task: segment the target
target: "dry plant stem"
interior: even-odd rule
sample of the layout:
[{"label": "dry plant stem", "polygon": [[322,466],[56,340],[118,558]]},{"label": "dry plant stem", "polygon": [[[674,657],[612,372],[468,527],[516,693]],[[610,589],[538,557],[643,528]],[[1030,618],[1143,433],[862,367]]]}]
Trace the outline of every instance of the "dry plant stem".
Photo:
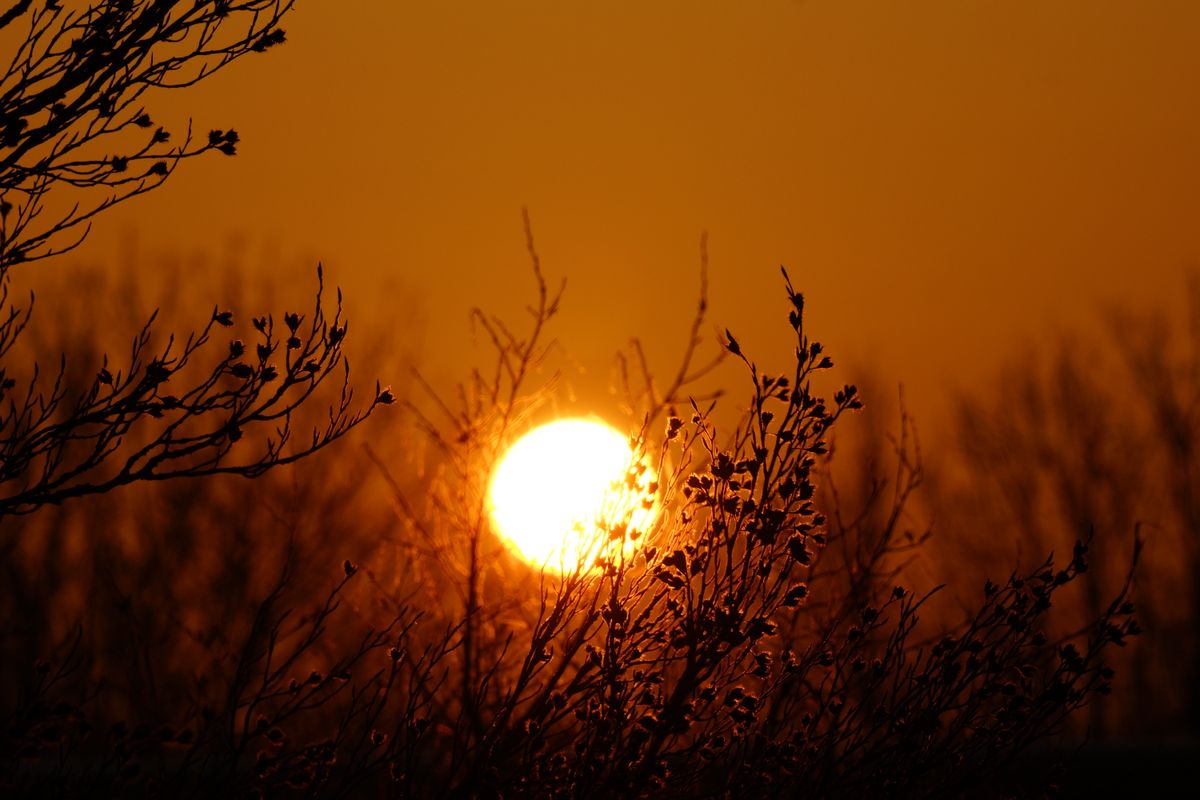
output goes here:
[{"label": "dry plant stem", "polygon": [[641,382],[641,388],[635,389],[629,373],[629,357],[622,353],[617,354],[617,367],[620,390],[625,398],[626,408],[632,418],[641,418],[644,436],[646,426],[657,422],[666,410],[693,402],[713,401],[721,394],[720,390],[706,394],[682,394],[685,387],[690,390],[700,381],[712,373],[726,358],[728,351],[722,348],[707,362],[697,367],[694,363],[698,349],[702,342],[701,331],[708,312],[708,260],[707,234],[703,234],[700,241],[700,273],[697,306],[690,325],[687,339],[674,376],[661,393],[656,387],[652,369],[646,356],[641,340],[636,337],[630,340],[630,347]]},{"label": "dry plant stem", "polygon": [[[482,312],[476,311],[475,316],[496,345],[500,343],[499,335],[503,334],[506,343],[514,348],[516,358],[511,360],[507,347],[497,346],[497,369],[491,395],[500,415],[485,463],[489,475],[494,471],[507,435],[515,402],[530,369],[540,357],[542,332],[546,323],[556,312],[562,289],[550,298],[534,243],[532,229],[527,210],[522,211],[528,251],[538,290],[537,305],[529,310],[533,319],[531,331],[524,342],[517,341],[499,321],[490,321]],[[484,736],[484,722],[480,714],[476,692],[474,669],[479,657],[475,641],[475,631],[478,623],[481,537],[487,522],[487,497],[485,491],[481,491],[476,501],[469,541],[470,546],[467,587],[468,593],[464,628],[462,677],[463,681],[463,699],[470,717],[476,743]],[[508,388],[507,396],[496,401],[506,377]]]},{"label": "dry plant stem", "polygon": [[[477,371],[470,386],[459,386],[460,410],[456,411],[422,379],[418,381],[454,430],[450,435],[443,435],[439,427],[411,402],[407,406],[440,450],[448,455],[457,474],[464,477],[480,471],[490,476],[511,434],[511,428],[518,418],[518,399],[531,372],[540,362],[547,348],[542,341],[545,326],[557,312],[565,284],[551,294],[541,269],[527,210],[522,212],[526,241],[537,290],[536,304],[528,308],[532,321],[524,338],[517,335],[501,319],[473,309],[470,319],[483,330],[496,355],[491,378],[485,378]],[[480,619],[479,595],[481,543],[487,523],[487,500],[485,487],[466,499],[471,510],[464,527],[468,546],[464,576],[465,594],[460,649],[460,701],[465,713],[454,726],[453,766],[456,770],[483,742],[487,732],[480,710],[481,688],[486,689],[489,675],[480,676],[477,631]],[[392,480],[394,500],[412,521],[411,508]]]}]

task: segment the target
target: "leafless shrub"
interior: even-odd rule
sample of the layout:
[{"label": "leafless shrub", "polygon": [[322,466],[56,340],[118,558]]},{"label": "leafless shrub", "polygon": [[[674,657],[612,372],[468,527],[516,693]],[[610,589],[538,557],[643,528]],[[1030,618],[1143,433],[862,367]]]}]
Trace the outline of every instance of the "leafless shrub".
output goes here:
[{"label": "leafless shrub", "polygon": [[[829,434],[862,401],[851,385],[824,399],[813,385],[833,363],[804,327],[804,300],[784,274],[796,361],[783,373],[763,372],[728,331],[723,349],[745,372],[746,412],[735,425],[718,419],[714,395],[693,385],[712,368],[696,356],[707,307],[704,284],[679,371],[660,387],[636,345],[623,370],[640,459],[631,465],[625,483],[661,510],[643,530],[629,513],[604,521],[604,540],[582,568],[559,573],[522,564],[498,542],[489,519],[486,487],[506,444],[542,414],[551,391],[537,385],[561,291],[547,284],[529,234],[536,295],[525,327],[476,311],[472,320],[492,348],[492,363],[471,373],[452,401],[427,387],[424,398],[397,398],[381,386],[359,413],[345,381],[324,425],[290,451],[291,415],[343,361],[345,322],[318,299],[310,313],[252,317],[251,346],[236,340],[205,365],[200,359],[234,315],[218,306],[196,334],[157,345],[147,325],[121,364],[101,359],[77,393],[64,366],[48,379],[9,360],[31,317],[11,305],[1,319],[0,513],[7,572],[18,573],[16,519],[68,499],[108,500],[117,486],[173,477],[225,474],[255,477],[336,441],[379,406],[401,399],[409,415],[400,436],[430,443],[424,479],[400,477],[371,450],[396,512],[390,535],[359,559],[338,559],[333,586],[317,593],[300,573],[303,548],[326,549],[290,534],[269,564],[249,550],[227,565],[243,572],[211,585],[202,627],[183,618],[190,608],[152,606],[184,580],[206,528],[198,524],[168,561],[123,559],[119,536],[94,542],[113,611],[82,617],[61,646],[13,667],[0,709],[0,783],[8,792],[54,794],[351,796],[397,788],[416,796],[960,795],[974,791],[1023,748],[1056,732],[1069,715],[1110,684],[1104,653],[1138,633],[1126,579],[1070,636],[1049,638],[1044,622],[1058,593],[1087,572],[1087,544],[993,585],[951,630],[918,627],[935,594],[915,595],[898,583],[904,560],[921,539],[904,536],[901,513],[924,474],[910,426],[902,421],[892,482],[876,482],[858,507],[847,508],[828,476]],[[189,85],[237,58],[282,41],[277,24],[291,2],[170,2],[115,0],[68,11],[60,4],[13,3],[0,16],[0,32],[23,20],[30,28],[0,88],[0,282],[7,293],[14,266],[68,250],[98,212],[160,185],[179,161],[212,150],[233,154],[238,136],[224,129],[174,147],[138,104],[146,88]],[[155,639],[165,631],[196,641],[174,653]],[[128,644],[121,653],[90,649],[100,639]],[[42,599],[31,589],[13,607],[36,608]],[[119,680],[117,663],[151,685]],[[149,143],[117,147],[142,130]],[[118,585],[125,569],[140,591]]]},{"label": "leafless shrub", "polygon": [[[1113,677],[1103,654],[1138,633],[1125,583],[1098,614],[1065,638],[1049,638],[1045,622],[1056,596],[1088,571],[1087,544],[1079,543],[1066,561],[1048,560],[986,589],[957,626],[931,629],[919,619],[938,595],[903,589],[897,571],[917,543],[904,535],[900,514],[922,471],[909,432],[897,439],[896,482],[867,495],[884,513],[842,507],[837,492],[819,490],[833,425],[860,405],[856,389],[844,386],[827,404],[810,387],[833,363],[803,329],[803,297],[787,287],[797,360],[789,374],[762,373],[731,334],[724,348],[743,365],[750,397],[743,421],[724,434],[707,408],[689,404],[686,419],[668,400],[635,438],[658,478],[648,485],[635,464],[628,479],[654,493],[662,511],[647,531],[613,519],[594,569],[561,573],[533,568],[510,556],[491,531],[485,495],[491,470],[507,442],[537,417],[543,395],[532,385],[558,299],[535,267],[537,298],[524,331],[480,314],[496,351],[493,371],[473,373],[458,402],[405,400],[416,423],[435,442],[436,469],[418,501],[384,463],[400,528],[393,547],[381,547],[366,563],[345,561],[339,584],[322,604],[288,592],[295,575],[285,568],[213,683],[196,686],[192,712],[180,712],[169,730],[190,730],[184,756],[162,760],[180,742],[121,738],[92,742],[93,756],[46,769],[44,730],[57,701],[34,702],[43,717],[26,711],[12,746],[34,754],[9,766],[13,785],[68,785],[78,763],[122,764],[99,777],[141,785],[335,795],[359,793],[395,780],[404,794],[554,796],[757,794],[847,796],[869,793],[958,796],[976,791],[1027,745],[1050,736]],[[357,616],[362,633],[331,623],[336,614]],[[350,584],[364,579],[351,608],[338,607]],[[58,710],[87,721],[86,702]]]}]

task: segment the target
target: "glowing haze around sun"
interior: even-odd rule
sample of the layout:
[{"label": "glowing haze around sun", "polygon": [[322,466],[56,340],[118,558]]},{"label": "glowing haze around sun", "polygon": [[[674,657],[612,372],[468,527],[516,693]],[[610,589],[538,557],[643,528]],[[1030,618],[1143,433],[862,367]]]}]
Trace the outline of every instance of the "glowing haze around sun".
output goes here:
[{"label": "glowing haze around sun", "polygon": [[633,537],[643,534],[656,514],[648,488],[654,478],[649,467],[637,463],[627,437],[603,422],[584,419],[564,419],[535,428],[512,445],[498,466],[489,491],[490,507],[499,534],[510,549],[532,565],[561,572],[594,568],[597,556],[606,552],[613,531],[627,525],[624,548],[627,556],[634,545]]}]

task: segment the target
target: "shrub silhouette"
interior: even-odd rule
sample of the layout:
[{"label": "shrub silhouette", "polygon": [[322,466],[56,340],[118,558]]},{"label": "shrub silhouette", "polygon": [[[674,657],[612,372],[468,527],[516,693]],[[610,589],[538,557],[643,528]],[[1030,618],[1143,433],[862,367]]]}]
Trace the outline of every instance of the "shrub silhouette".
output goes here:
[{"label": "shrub silhouette", "polygon": [[[393,542],[360,562],[345,561],[323,601],[294,591],[297,574],[286,561],[272,588],[257,601],[235,643],[184,704],[124,722],[115,703],[96,716],[101,689],[86,668],[82,634],[57,657],[32,667],[32,690],[9,716],[7,781],[16,788],[64,791],[84,785],[115,792],[309,794],[323,797],[379,791],[394,781],[405,795],[563,796],[756,794],[817,796],[902,795],[958,796],[978,792],[1022,749],[1053,734],[1092,696],[1109,690],[1108,650],[1137,634],[1127,580],[1100,613],[1068,639],[1045,634],[1054,599],[1088,571],[1087,545],[984,588],[977,605],[951,630],[921,624],[935,593],[915,594],[895,582],[894,562],[912,546],[901,529],[901,511],[922,470],[907,433],[898,443],[896,492],[870,499],[891,506],[880,516],[837,507],[820,486],[831,431],[861,403],[853,386],[839,389],[827,403],[811,387],[833,364],[803,328],[803,298],[788,285],[788,316],[798,358],[788,374],[763,373],[731,334],[724,346],[744,368],[749,410],[740,424],[722,434],[709,406],[676,404],[689,388],[679,384],[641,398],[653,410],[637,440],[659,475],[654,493],[663,510],[645,532],[613,519],[595,569],[563,574],[533,569],[510,556],[490,529],[484,497],[491,468],[504,445],[537,415],[540,393],[532,386],[546,330],[560,303],[536,271],[538,291],[531,328],[523,331],[489,316],[499,368],[488,382],[477,371],[457,410],[442,402],[445,423],[423,414],[417,400],[404,401],[440,454],[418,501],[388,469],[398,516]],[[873,529],[828,521],[870,517],[884,521]],[[626,536],[639,542],[627,557]]]},{"label": "shrub silhouette", "polygon": [[[494,360],[468,376],[456,398],[399,398],[381,387],[360,413],[345,382],[324,426],[289,451],[291,416],[344,360],[345,322],[318,299],[310,313],[252,317],[248,345],[236,339],[207,366],[198,361],[234,316],[218,306],[196,334],[155,346],[149,324],[136,336],[128,363],[101,362],[77,392],[65,367],[49,380],[13,360],[31,317],[15,307],[1,321],[0,511],[6,572],[20,574],[28,556],[17,536],[54,504],[108,501],[115,488],[173,477],[230,474],[257,478],[250,494],[205,488],[212,505],[170,494],[179,514],[236,516],[270,490],[296,503],[295,514],[330,514],[328,493],[282,490],[263,473],[316,451],[350,431],[378,407],[400,399],[408,413],[396,439],[430,448],[423,476],[394,475],[388,460],[368,450],[396,510],[388,535],[358,557],[330,556],[330,538],[295,528],[273,557],[222,561],[237,536],[203,540],[228,519],[190,520],[183,530],[156,531],[140,561],[124,556],[119,531],[95,533],[95,582],[61,571],[55,578],[87,598],[106,579],[113,605],[68,627],[58,616],[61,597],[38,597],[36,583],[10,582],[7,603],[71,630],[56,646],[16,652],[0,706],[0,784],[8,793],[152,796],[353,796],[394,791],[409,796],[965,795],[978,791],[1023,748],[1054,735],[1073,712],[1110,687],[1106,653],[1136,634],[1128,577],[1072,635],[1059,639],[1045,634],[1054,599],[1088,570],[1088,543],[983,589],[976,605],[948,629],[921,623],[937,592],[912,593],[898,581],[900,559],[918,543],[902,529],[904,507],[923,475],[910,427],[902,422],[892,494],[872,493],[866,509],[847,509],[821,479],[828,467],[830,434],[861,402],[853,385],[823,397],[815,387],[834,365],[804,326],[804,298],[783,274],[795,361],[786,372],[763,372],[730,331],[722,347],[744,372],[745,415],[727,425],[693,383],[715,363],[695,364],[707,307],[704,285],[679,370],[660,388],[635,346],[624,383],[639,422],[634,442],[658,477],[649,483],[634,465],[627,481],[646,486],[661,510],[645,531],[620,518],[605,520],[605,541],[588,568],[562,574],[521,564],[493,536],[485,497],[489,478],[506,445],[545,410],[552,395],[535,384],[562,293],[548,286],[529,235],[536,291],[526,328],[476,311]],[[125,2],[88,4],[82,12],[18,1],[0,16],[0,30],[26,20],[31,30],[0,91],[3,137],[0,275],[6,294],[16,266],[63,252],[98,212],[160,185],[179,161],[211,151],[233,154],[238,136],[223,130],[173,148],[137,103],[146,87],[191,84],[231,61],[283,41],[277,24],[290,2]],[[176,601],[208,546],[225,574],[190,597],[205,613]],[[122,664],[155,680],[151,687],[127,687],[116,673]],[[148,636],[148,621],[190,643],[163,646]],[[320,593],[306,571],[314,558],[327,568]],[[123,567],[137,574],[137,593],[117,586]],[[140,133],[148,141],[129,149],[111,144]]]},{"label": "shrub silhouette", "polygon": [[[444,654],[450,698],[423,738],[434,741],[428,756],[399,770],[417,794],[453,791],[575,795],[625,793],[697,794],[762,791],[823,796],[873,793],[955,794],[974,788],[1027,743],[1050,734],[1095,691],[1107,691],[1111,671],[1102,661],[1105,648],[1137,632],[1125,587],[1081,634],[1082,643],[1048,640],[1041,628],[1055,595],[1087,571],[1087,545],[1079,542],[1065,564],[1047,560],[1030,573],[986,586],[980,605],[953,631],[914,637],[920,611],[930,599],[893,584],[889,562],[910,545],[899,526],[900,510],[921,472],[902,438],[897,491],[881,530],[830,524],[818,505],[816,480],[830,431],[843,414],[860,406],[854,386],[843,387],[827,403],[811,391],[811,381],[833,363],[803,329],[803,298],[787,285],[797,360],[789,374],[762,374],[730,333],[725,347],[748,371],[749,409],[740,427],[720,437],[709,413],[693,404],[685,418],[671,413],[674,390],[652,403],[667,413],[662,435],[643,430],[642,446],[654,456],[662,514],[637,557],[625,559],[622,539],[635,533],[615,524],[612,546],[595,573],[535,577],[524,599],[480,564],[520,571],[488,548],[482,498],[487,470],[470,472],[472,457],[488,457],[517,410],[472,405],[446,413],[450,427],[436,434],[457,466],[427,515],[411,512],[412,538],[434,545],[420,583],[458,585],[467,601],[433,626],[448,635],[401,651]],[[537,321],[517,353],[500,341],[499,360],[515,366],[478,390],[482,397],[518,397],[545,316],[558,306],[553,299],[535,307]],[[414,664],[422,685],[439,674]],[[471,510],[449,520],[445,509]]]}]

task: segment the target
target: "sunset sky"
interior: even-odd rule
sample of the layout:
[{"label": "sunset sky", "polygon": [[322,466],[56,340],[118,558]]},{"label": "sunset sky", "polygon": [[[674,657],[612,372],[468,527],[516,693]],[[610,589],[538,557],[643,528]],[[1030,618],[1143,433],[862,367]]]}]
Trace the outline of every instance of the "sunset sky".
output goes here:
[{"label": "sunset sky", "polygon": [[[185,165],[166,188],[109,214],[74,260],[117,264],[122,241],[135,234],[142,252],[222,253],[236,237],[269,269],[310,280],[309,266],[320,258],[362,313],[357,335],[422,339],[424,362],[449,379],[469,351],[468,308],[478,304],[512,314],[530,297],[520,211],[528,206],[547,273],[569,279],[559,338],[582,368],[581,384],[606,384],[612,353],[634,334],[644,336],[663,372],[672,365],[693,308],[701,232],[710,237],[713,324],[733,329],[746,349],[782,366],[789,348],[779,264],[809,298],[812,329],[845,365],[876,365],[887,382],[904,381],[919,419],[941,415],[945,390],[988,375],[999,358],[1040,334],[1091,319],[1102,303],[1127,296],[1140,306],[1173,303],[1200,249],[1200,3],[1150,0],[871,2],[804,0],[589,2],[343,2],[302,2],[287,24],[288,44],[188,91],[154,98],[158,120],[176,129],[189,112],[200,129],[234,126],[243,136],[239,157]],[[392,291],[416,298],[419,318],[380,320],[372,311]]]}]

